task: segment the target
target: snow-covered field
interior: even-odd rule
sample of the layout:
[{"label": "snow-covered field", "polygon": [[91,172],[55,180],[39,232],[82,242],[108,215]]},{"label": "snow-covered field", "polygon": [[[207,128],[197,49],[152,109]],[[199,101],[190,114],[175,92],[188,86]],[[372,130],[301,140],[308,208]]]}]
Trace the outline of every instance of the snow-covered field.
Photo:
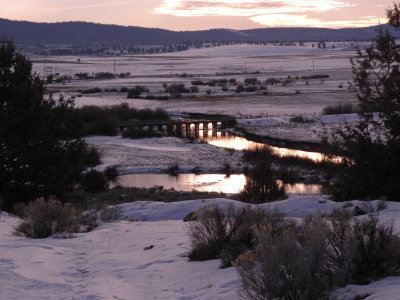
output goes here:
[{"label": "snow-covered field", "polygon": [[[199,299],[239,299],[236,292],[239,281],[234,268],[219,269],[219,260],[203,262],[189,262],[186,255],[190,246],[182,219],[185,215],[198,207],[213,203],[239,206],[244,204],[226,199],[197,200],[174,203],[138,202],[123,204],[120,219],[113,223],[103,224],[91,232],[78,234],[75,238],[69,239],[50,238],[38,240],[29,239],[13,235],[13,231],[19,219],[3,212],[0,216],[0,298],[9,300],[16,299],[130,299],[134,300],[163,299],[178,299],[182,300]],[[337,299],[350,300],[357,296],[370,295],[364,299],[387,300],[399,299],[400,291],[400,278],[390,277],[364,286],[349,285],[334,292]],[[295,197],[287,200],[272,203],[270,207],[278,207],[294,218],[302,218],[306,214],[316,211],[329,212],[332,208],[344,204],[332,202],[322,197]],[[400,224],[397,217],[400,212],[400,204],[389,202],[388,208],[380,212],[381,220],[386,223],[394,223],[396,230],[400,230]],[[363,205],[354,200],[353,205]],[[143,250],[149,246],[154,246],[149,250]]]},{"label": "snow-covered field", "polygon": [[89,145],[94,146],[100,150],[102,162],[103,164],[97,167],[102,170],[108,166],[117,166],[121,174],[138,173],[156,173],[165,172],[168,167],[177,164],[182,171],[190,171],[197,166],[200,170],[210,172],[218,172],[223,168],[225,163],[229,163],[233,168],[237,168],[241,166],[241,153],[202,143],[187,143],[182,139],[172,137],[136,139],[124,139],[120,137],[91,136],[84,138]]},{"label": "snow-covered field", "polygon": [[305,122],[291,122],[289,117],[262,118],[250,119],[244,119],[238,120],[238,126],[251,133],[263,136],[301,142],[321,142],[322,137],[331,138],[330,134],[334,132],[336,129],[340,128],[346,124],[350,124],[359,120],[359,116],[355,113],[353,114],[332,115],[316,116],[309,116],[304,118]]}]

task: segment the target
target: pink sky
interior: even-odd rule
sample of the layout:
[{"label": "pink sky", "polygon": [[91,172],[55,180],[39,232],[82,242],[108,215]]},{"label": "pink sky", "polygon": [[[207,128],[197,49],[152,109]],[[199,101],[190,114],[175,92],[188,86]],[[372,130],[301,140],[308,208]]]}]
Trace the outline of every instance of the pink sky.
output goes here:
[{"label": "pink sky", "polygon": [[162,28],[174,30],[194,30],[216,28],[246,29],[266,27],[289,26],[316,27],[330,27],[334,28],[349,27],[358,27],[376,25],[380,22],[386,23],[385,10],[392,6],[393,0],[252,0],[248,1],[238,0],[100,0],[12,0],[0,0],[0,17],[17,20],[25,20],[41,22],[76,21],[84,21],[100,23]]}]

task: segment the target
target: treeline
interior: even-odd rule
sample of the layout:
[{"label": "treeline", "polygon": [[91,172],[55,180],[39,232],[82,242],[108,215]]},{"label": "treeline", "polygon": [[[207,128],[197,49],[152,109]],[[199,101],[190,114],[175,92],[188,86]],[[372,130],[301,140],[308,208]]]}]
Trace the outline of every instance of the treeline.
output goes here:
[{"label": "treeline", "polygon": [[[131,44],[120,43],[112,44],[68,44],[64,45],[50,44],[20,44],[19,48],[25,52],[29,52],[36,55],[52,56],[63,55],[103,55],[133,55],[156,54],[180,52],[192,49],[210,48],[215,47],[231,45],[240,45],[244,44],[249,45],[269,45],[269,44],[277,46],[304,46],[304,42],[280,41],[264,42],[266,41],[242,41],[236,40],[234,41],[218,41],[214,42],[210,41],[200,42],[184,42],[176,44],[170,44],[151,46],[139,46]],[[325,42],[319,42],[318,45],[322,44],[326,45]]]}]

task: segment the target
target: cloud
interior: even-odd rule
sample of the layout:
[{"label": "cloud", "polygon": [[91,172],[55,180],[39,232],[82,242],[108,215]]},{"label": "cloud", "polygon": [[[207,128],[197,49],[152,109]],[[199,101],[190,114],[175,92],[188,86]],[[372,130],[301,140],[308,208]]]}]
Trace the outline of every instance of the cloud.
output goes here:
[{"label": "cloud", "polygon": [[298,27],[327,27],[336,28],[358,26],[366,26],[375,25],[379,23],[386,23],[386,20],[375,16],[358,17],[358,20],[342,20],[340,13],[331,13],[337,16],[339,20],[333,21],[323,20],[318,17],[318,13],[337,11],[346,8],[350,8],[354,9],[360,4],[353,4],[349,3],[350,0],[251,0],[247,1],[239,0],[163,0],[162,4],[155,9],[155,13],[172,15],[181,17],[204,16],[211,16],[246,17],[250,20],[261,25],[275,27],[295,26]]},{"label": "cloud", "polygon": [[323,12],[344,7],[351,6],[346,2],[339,0],[258,0],[247,1],[239,0],[164,0],[161,6],[155,9],[155,12],[161,14],[168,14],[178,16],[245,16],[249,17],[273,14],[301,13],[310,12]]},{"label": "cloud", "polygon": [[67,10],[84,9],[89,8],[103,7],[112,6],[118,6],[131,4],[131,2],[115,2],[111,3],[107,3],[91,4],[84,5],[70,6],[62,7],[50,8],[47,10],[52,10],[56,11]]},{"label": "cloud", "polygon": [[306,15],[277,14],[273,14],[271,15],[263,15],[251,17],[250,19],[255,22],[264,26],[277,27],[322,27],[337,28],[350,27],[371,26],[376,25],[380,22],[383,24],[387,22],[387,20],[376,16],[372,16],[366,17],[360,20],[354,21],[349,21],[345,20],[339,21],[325,21],[320,19],[307,17]]}]

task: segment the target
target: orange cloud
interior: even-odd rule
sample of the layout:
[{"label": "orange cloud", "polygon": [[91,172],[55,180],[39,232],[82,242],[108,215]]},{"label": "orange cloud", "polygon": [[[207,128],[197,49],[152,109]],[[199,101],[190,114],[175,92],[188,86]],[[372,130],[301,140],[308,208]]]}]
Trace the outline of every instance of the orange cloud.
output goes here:
[{"label": "orange cloud", "polygon": [[178,16],[257,16],[271,14],[277,14],[309,12],[320,12],[351,6],[347,3],[339,0],[272,0],[268,1],[262,0],[245,1],[241,0],[164,0],[161,6],[155,9],[155,12],[161,14],[168,14]]}]

